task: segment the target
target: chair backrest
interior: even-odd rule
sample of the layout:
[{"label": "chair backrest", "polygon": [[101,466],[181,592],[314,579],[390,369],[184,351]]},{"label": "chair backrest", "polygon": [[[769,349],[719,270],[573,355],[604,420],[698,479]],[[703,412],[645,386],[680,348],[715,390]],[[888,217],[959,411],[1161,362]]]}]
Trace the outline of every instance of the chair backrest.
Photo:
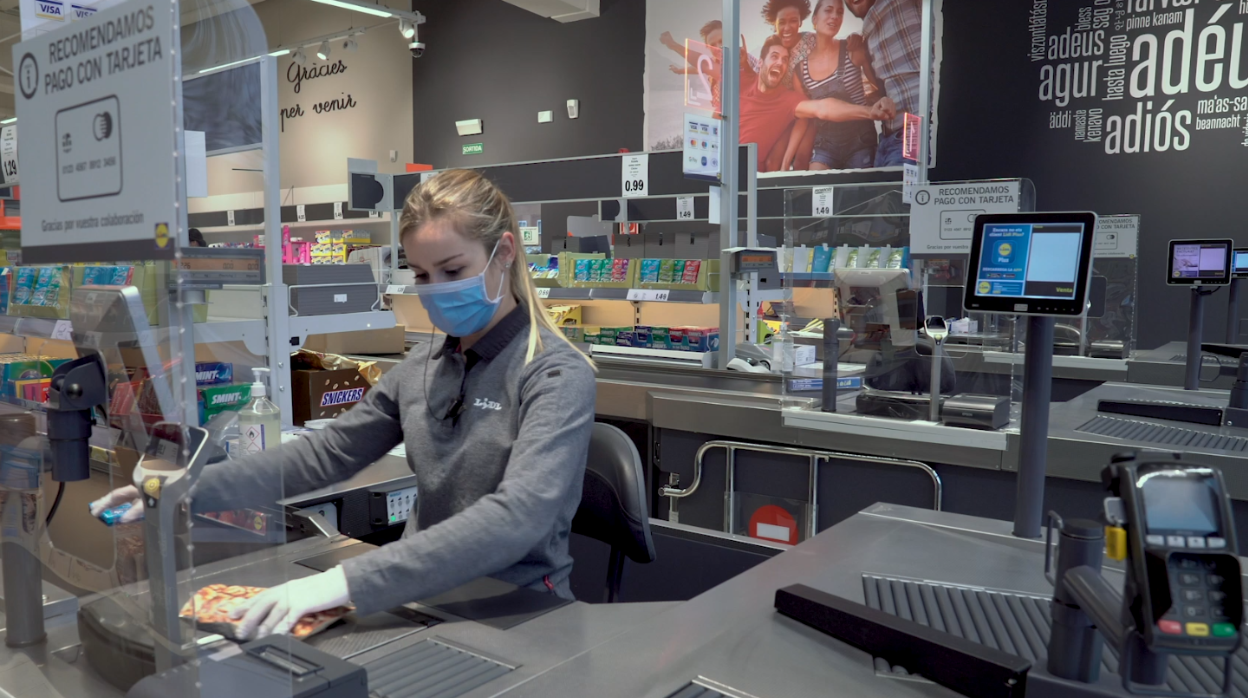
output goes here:
[{"label": "chair backrest", "polygon": [[612,425],[595,422],[589,449],[581,504],[572,523],[572,531],[605,542],[636,562],[647,563],[655,560],[656,554],[650,528],[643,464],[635,445],[625,433]]}]

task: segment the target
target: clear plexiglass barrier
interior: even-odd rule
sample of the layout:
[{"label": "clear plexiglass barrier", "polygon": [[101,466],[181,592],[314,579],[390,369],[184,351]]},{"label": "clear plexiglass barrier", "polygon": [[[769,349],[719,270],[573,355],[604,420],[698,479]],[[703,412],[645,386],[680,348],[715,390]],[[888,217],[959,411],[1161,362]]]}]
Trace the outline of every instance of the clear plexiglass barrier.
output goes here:
[{"label": "clear plexiglass barrier", "polygon": [[[280,427],[240,423],[238,410],[252,400],[252,368],[267,366],[249,323],[207,323],[207,296],[227,283],[267,291],[258,253],[244,259],[233,251],[188,249],[184,125],[208,131],[208,147],[259,152],[277,189],[277,67],[259,20],[246,1],[213,5],[104,2],[71,24],[27,33],[15,56],[59,34],[94,37],[139,27],[145,60],[110,70],[107,85],[75,84],[75,98],[90,104],[96,89],[124,94],[125,120],[109,110],[118,98],[96,100],[81,132],[63,134],[57,156],[100,158],[53,171],[38,162],[53,156],[35,136],[42,111],[60,108],[44,92],[19,99],[23,233],[20,248],[7,238],[3,280],[11,290],[0,313],[0,557],[3,568],[4,645],[0,647],[0,696],[291,696],[313,667],[286,634],[257,642],[229,612],[267,588],[281,608],[291,608],[287,582],[318,572],[293,561],[322,553],[335,543],[332,535],[296,540],[281,504],[287,489],[281,462],[238,461],[282,441]],[[77,244],[51,244],[37,235],[41,219],[88,229]],[[119,160],[125,162],[124,203],[112,200],[123,187],[106,172]],[[145,220],[145,239],[124,239],[124,225]],[[77,74],[94,58],[75,40]],[[289,632],[299,636],[313,629],[301,620]],[[148,120],[143,133],[132,132],[141,112]],[[102,154],[116,132],[117,152]],[[79,127],[57,116],[58,129]],[[285,298],[269,298],[269,307],[285,305]],[[63,203],[45,207],[47,195]],[[167,137],[174,149],[157,148]]]},{"label": "clear plexiglass barrier", "polygon": [[[783,300],[774,303],[783,363],[786,424],[849,434],[874,434],[935,444],[962,445],[972,442],[985,447],[1005,449],[1005,433],[1017,427],[1021,389],[1021,324],[1012,317],[966,313],[962,307],[969,239],[975,212],[930,211],[945,190],[1009,192],[1008,196],[992,195],[987,211],[1002,211],[1004,199],[1016,211],[1030,208],[1035,190],[1027,179],[974,183],[935,184],[917,189],[913,205],[904,201],[901,183],[878,183],[790,189],[786,191],[785,237],[782,256]],[[975,208],[949,196],[953,207]]]}]

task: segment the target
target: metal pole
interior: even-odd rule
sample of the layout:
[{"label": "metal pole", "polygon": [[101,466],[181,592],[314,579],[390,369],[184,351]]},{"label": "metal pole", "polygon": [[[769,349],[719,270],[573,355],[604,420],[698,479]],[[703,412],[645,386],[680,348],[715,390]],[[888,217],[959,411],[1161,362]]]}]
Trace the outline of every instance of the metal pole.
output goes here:
[{"label": "metal pole", "polygon": [[1021,450],[1017,482],[1015,515],[1013,533],[1016,537],[1036,539],[1040,536],[1043,511],[1051,389],[1054,329],[1055,319],[1050,316],[1029,316],[1024,359],[1024,394],[1020,430]]},{"label": "metal pole", "polygon": [[721,155],[722,172],[720,208],[721,260],[720,289],[720,335],[719,368],[724,370],[735,355],[737,308],[735,279],[728,272],[729,253],[724,251],[737,246],[738,238],[739,143],[740,47],[740,0],[722,0],[723,32],[721,110],[724,116],[721,125],[723,135]]},{"label": "metal pole", "polygon": [[931,80],[933,68],[934,40],[934,24],[932,0],[922,0],[922,31],[920,71],[920,97],[921,135],[919,139],[919,172],[918,181],[922,184],[928,184],[928,172],[930,144],[931,99],[932,87]]},{"label": "metal pole", "polygon": [[940,422],[941,392],[940,388],[942,364],[941,359],[942,345],[940,341],[933,339],[929,394],[929,422]]},{"label": "metal pole", "polygon": [[267,365],[270,370],[270,399],[280,407],[283,428],[292,426],[293,410],[289,361],[290,343],[288,290],[283,280],[280,160],[279,144],[280,124],[278,107],[276,57],[265,56],[261,64],[261,100],[263,155],[265,241],[266,251],[267,299],[266,315],[268,339]]},{"label": "metal pole", "polygon": [[839,339],[840,320],[834,318],[824,319],[823,340],[824,355],[822,365],[822,402],[821,411],[829,413],[837,412],[838,379]]},{"label": "metal pole", "polygon": [[1187,340],[1185,380],[1184,386],[1185,390],[1198,390],[1202,356],[1201,344],[1203,336],[1204,294],[1200,287],[1194,286],[1191,290],[1191,297],[1189,315],[1189,330]]},{"label": "metal pole", "polygon": [[1237,344],[1239,333],[1239,307],[1240,279],[1233,277],[1230,283],[1226,324],[1226,344]]}]

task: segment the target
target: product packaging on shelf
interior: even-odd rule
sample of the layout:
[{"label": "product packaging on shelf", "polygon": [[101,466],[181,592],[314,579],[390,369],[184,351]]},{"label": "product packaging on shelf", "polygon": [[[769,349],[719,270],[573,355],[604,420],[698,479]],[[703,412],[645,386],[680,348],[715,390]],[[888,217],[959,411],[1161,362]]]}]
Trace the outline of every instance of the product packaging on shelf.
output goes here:
[{"label": "product packaging on shelf", "polygon": [[581,324],[582,310],[581,305],[557,305],[547,307],[546,310],[549,315],[556,326],[571,325],[573,326]]},{"label": "product packaging on shelf", "polygon": [[301,350],[292,355],[291,372],[293,407],[292,423],[300,427],[310,420],[335,418],[359,402],[380,377],[380,371],[374,362],[358,362],[344,357]]},{"label": "product packaging on shelf", "polygon": [[46,379],[50,379],[56,368],[70,360],[37,357],[21,354],[2,354],[0,358],[0,396],[21,398],[25,399],[17,383]]},{"label": "product packaging on shelf", "polygon": [[13,293],[10,300],[8,314],[20,316],[64,319],[68,317],[70,293],[68,268],[60,266],[42,266],[38,267],[19,267],[14,281]]},{"label": "product packaging on shelf", "polygon": [[251,384],[242,384],[209,386],[197,389],[199,413],[201,423],[205,423],[214,416],[226,411],[238,411],[247,405],[251,395]]},{"label": "product packaging on shelf", "polygon": [[195,369],[196,373],[196,385],[200,387],[229,384],[233,382],[233,364],[225,362],[209,362],[205,363],[196,363]]}]

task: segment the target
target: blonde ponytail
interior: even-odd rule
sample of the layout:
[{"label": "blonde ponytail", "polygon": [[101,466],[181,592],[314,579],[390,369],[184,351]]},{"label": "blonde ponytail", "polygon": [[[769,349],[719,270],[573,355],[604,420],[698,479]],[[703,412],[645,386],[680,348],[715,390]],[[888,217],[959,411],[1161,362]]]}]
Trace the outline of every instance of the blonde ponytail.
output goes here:
[{"label": "blonde ponytail", "polygon": [[[510,290],[519,304],[527,309],[531,321],[525,362],[531,362],[538,353],[544,350],[541,328],[549,329],[557,338],[573,346],[545,311],[527,267],[518,232],[518,221],[510,201],[495,185],[479,173],[471,170],[446,170],[414,188],[407,198],[400,219],[400,240],[427,223],[443,218],[451,218],[460,234],[478,242],[488,251],[494,249],[504,232],[511,232],[515,239],[516,252],[515,267],[511,274]],[[586,361],[593,367],[593,361],[586,356]]]}]

